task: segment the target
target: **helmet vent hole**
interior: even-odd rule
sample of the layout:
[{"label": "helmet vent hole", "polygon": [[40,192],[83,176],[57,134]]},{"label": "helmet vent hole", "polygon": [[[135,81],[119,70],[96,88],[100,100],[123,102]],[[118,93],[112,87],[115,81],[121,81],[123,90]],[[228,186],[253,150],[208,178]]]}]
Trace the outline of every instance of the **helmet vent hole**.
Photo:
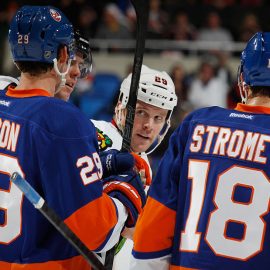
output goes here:
[{"label": "helmet vent hole", "polygon": [[123,100],[123,93],[121,92],[119,96],[119,99],[118,99],[121,103]]},{"label": "helmet vent hole", "polygon": [[43,41],[45,39],[45,35],[46,31],[50,28],[50,25],[45,25],[41,32],[40,31],[40,36]]},{"label": "helmet vent hole", "polygon": [[144,88],[140,89],[145,93],[146,93],[146,89]]}]

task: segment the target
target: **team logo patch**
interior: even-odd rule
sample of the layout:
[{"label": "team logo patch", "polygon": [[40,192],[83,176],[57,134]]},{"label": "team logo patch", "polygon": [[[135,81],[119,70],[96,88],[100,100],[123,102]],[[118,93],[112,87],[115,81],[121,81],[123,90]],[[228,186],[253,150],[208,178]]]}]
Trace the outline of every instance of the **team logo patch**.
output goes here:
[{"label": "team logo patch", "polygon": [[100,129],[96,128],[97,132],[98,143],[99,145],[99,149],[102,151],[106,150],[107,148],[112,146],[112,140],[105,134]]},{"label": "team logo patch", "polygon": [[51,51],[45,51],[44,54],[45,59],[46,58],[50,58],[51,56]]},{"label": "team logo patch", "polygon": [[58,22],[62,21],[61,20],[61,16],[59,12],[53,9],[50,9],[50,14],[53,19]]}]

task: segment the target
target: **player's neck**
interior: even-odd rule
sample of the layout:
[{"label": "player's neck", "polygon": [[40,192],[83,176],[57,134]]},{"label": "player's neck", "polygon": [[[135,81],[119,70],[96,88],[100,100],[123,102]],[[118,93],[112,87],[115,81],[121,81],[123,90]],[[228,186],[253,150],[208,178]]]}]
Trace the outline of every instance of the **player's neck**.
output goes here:
[{"label": "player's neck", "polygon": [[20,88],[21,90],[34,89],[42,89],[46,91],[52,95],[53,97],[55,92],[56,79],[47,73],[43,74],[39,76],[32,76],[28,74],[22,72],[18,86],[16,88],[19,92]]},{"label": "player's neck", "polygon": [[246,104],[248,105],[255,106],[260,106],[269,107],[270,109],[270,99],[269,97],[261,96],[255,96],[257,97],[253,97],[248,99]]}]

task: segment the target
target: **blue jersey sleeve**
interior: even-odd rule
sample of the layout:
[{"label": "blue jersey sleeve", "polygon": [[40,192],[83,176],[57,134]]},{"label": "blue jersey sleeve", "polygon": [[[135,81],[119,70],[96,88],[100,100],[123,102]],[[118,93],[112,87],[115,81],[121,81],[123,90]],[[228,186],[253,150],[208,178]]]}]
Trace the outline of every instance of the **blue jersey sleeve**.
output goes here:
[{"label": "blue jersey sleeve", "polygon": [[[96,130],[91,122],[85,117],[74,107],[68,104],[53,100],[57,109],[57,114],[53,108],[47,111],[48,120],[41,126],[37,124],[42,122],[35,118],[36,122],[32,126],[33,137],[35,140],[36,157],[40,170],[37,176],[42,184],[41,188],[44,195],[49,206],[53,208],[57,213],[78,235],[87,244],[90,249],[94,250],[104,246],[111,234],[118,221],[117,207],[110,197],[103,193],[103,186],[101,181],[102,175],[102,167],[98,153],[98,146],[96,134]],[[95,225],[98,218],[104,221],[98,227]]]},{"label": "blue jersey sleeve", "polygon": [[185,121],[172,135],[169,142],[169,146],[159,166],[156,177],[154,179],[149,191],[149,196],[145,207],[136,227],[134,239],[134,245],[133,256],[137,259],[149,259],[158,258],[169,255],[172,248],[177,206],[179,199],[178,193],[179,189],[186,188],[180,186],[180,181],[179,181],[181,170],[182,157],[184,149],[185,141],[187,137],[188,129],[187,130],[188,121]]}]

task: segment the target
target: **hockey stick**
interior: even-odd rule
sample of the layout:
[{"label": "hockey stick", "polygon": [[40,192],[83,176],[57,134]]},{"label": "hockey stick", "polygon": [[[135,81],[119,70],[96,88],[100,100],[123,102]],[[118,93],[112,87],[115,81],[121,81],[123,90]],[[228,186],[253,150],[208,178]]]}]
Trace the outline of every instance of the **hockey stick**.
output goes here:
[{"label": "hockey stick", "polygon": [[126,108],[127,108],[127,113],[125,122],[125,126],[123,134],[123,138],[122,147],[121,151],[130,151],[130,147],[132,132],[133,125],[134,121],[137,98],[138,88],[143,58],[147,28],[148,24],[149,8],[149,0],[130,0],[135,9],[137,21],[136,40],[136,47],[134,57],[132,76],[129,97]]},{"label": "hockey stick", "polygon": [[99,270],[106,270],[102,264],[94,254],[94,253],[89,250],[85,245],[73,232],[60,218],[54,211],[53,209],[49,207],[45,201],[31,186],[31,185],[16,172],[14,172],[11,176],[10,180],[23,192],[26,197],[42,214],[64,237],[80,254],[84,257],[87,262],[91,265],[92,269]]},{"label": "hockey stick", "polygon": [[[136,14],[137,21],[136,38],[136,45],[134,57],[132,76],[130,88],[129,98],[126,106],[127,110],[124,132],[123,133],[123,139],[121,151],[130,151],[131,138],[134,121],[138,90],[139,82],[140,77],[144,51],[147,28],[148,24],[149,10],[149,0],[131,0],[131,2],[134,7]],[[112,270],[114,257],[118,246],[118,244],[123,245],[126,238],[121,237],[119,243],[110,250],[106,252],[105,265],[106,270]]]}]

